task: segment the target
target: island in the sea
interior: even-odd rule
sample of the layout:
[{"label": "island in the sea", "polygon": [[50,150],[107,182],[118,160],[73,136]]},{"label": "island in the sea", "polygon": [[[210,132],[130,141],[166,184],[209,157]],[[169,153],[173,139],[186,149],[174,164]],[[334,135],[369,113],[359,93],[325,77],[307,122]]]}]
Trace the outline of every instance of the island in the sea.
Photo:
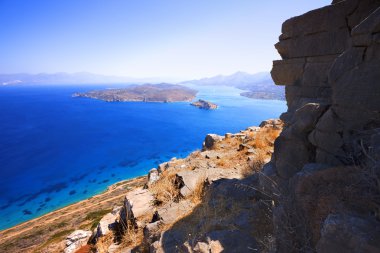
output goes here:
[{"label": "island in the sea", "polygon": [[199,99],[199,100],[192,103],[190,104],[197,107],[201,109],[205,109],[210,110],[217,109],[218,107],[218,105],[205,100]]},{"label": "island in the sea", "polygon": [[177,102],[190,101],[194,99],[197,93],[197,91],[193,89],[180,85],[169,84],[165,83],[159,84],[153,84],[133,85],[123,88],[96,90],[87,92],[79,93],[75,93],[71,96],[76,97],[83,97],[97,99],[109,102],[125,102],[129,101],[134,102]]}]

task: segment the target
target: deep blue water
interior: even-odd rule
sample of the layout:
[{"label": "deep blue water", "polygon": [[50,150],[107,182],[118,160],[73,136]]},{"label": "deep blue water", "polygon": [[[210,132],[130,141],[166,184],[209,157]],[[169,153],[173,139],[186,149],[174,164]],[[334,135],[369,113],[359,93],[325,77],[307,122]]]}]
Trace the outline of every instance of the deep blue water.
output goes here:
[{"label": "deep blue water", "polygon": [[145,174],[154,166],[173,157],[184,157],[194,150],[201,148],[202,141],[207,133],[223,134],[227,132],[236,132],[249,126],[258,125],[262,120],[277,117],[286,109],[285,101],[254,100],[239,96],[239,90],[232,88],[222,88],[218,89],[206,87],[199,92],[198,97],[208,99],[219,104],[220,108],[213,111],[201,110],[186,103],[144,103],[140,102],[112,103],[83,98],[71,98],[73,92],[90,90],[102,87],[76,86],[6,86],[0,88],[0,229],[4,229],[72,203],[82,200],[102,191],[112,184],[118,181]]}]

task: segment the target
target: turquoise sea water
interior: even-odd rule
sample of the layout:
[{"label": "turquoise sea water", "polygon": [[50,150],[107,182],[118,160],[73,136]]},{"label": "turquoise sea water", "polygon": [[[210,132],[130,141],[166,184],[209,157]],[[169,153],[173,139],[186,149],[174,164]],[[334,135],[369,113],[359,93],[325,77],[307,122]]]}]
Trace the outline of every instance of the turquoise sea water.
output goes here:
[{"label": "turquoise sea water", "polygon": [[141,102],[113,103],[83,98],[72,98],[71,93],[115,86],[0,86],[0,229],[5,229],[64,206],[87,198],[104,190],[110,185],[118,181],[146,174],[152,167],[173,157],[184,157],[194,150],[201,148],[202,141],[207,133],[223,134],[227,132],[236,132],[249,126],[258,125],[262,120],[278,117],[286,109],[285,101],[255,100],[239,96],[240,90],[226,87],[205,87],[200,90],[197,98],[207,99],[220,105],[219,109],[211,111],[202,110],[191,106],[187,102],[171,103],[145,103]]}]

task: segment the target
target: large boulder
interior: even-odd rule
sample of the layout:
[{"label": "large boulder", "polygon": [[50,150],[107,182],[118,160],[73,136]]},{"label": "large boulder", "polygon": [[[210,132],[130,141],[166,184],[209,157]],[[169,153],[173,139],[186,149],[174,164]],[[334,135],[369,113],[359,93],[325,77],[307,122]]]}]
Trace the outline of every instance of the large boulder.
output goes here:
[{"label": "large boulder", "polygon": [[99,222],[99,223],[96,229],[96,238],[107,235],[110,231],[110,230],[114,228],[116,224],[116,220],[118,217],[118,215],[117,214],[109,213],[102,217],[102,218]]},{"label": "large boulder", "polygon": [[205,139],[203,147],[205,149],[212,149],[216,143],[221,141],[222,139],[223,141],[223,137],[219,135],[215,134],[207,134],[205,138]]},{"label": "large boulder", "polygon": [[177,184],[180,188],[180,194],[184,197],[191,195],[201,180],[205,180],[205,175],[201,173],[198,173],[193,171],[183,170],[185,171],[181,171],[176,174],[176,180]]},{"label": "large boulder", "polygon": [[119,221],[123,229],[125,229],[129,226],[137,226],[138,219],[147,214],[152,214],[154,197],[150,191],[146,189],[138,188],[127,193],[124,202],[123,206],[120,211],[120,217]]},{"label": "large boulder", "polygon": [[76,230],[66,237],[65,244],[66,248],[64,249],[64,253],[74,253],[80,248],[87,243],[92,234],[92,232],[90,231],[80,230]]}]

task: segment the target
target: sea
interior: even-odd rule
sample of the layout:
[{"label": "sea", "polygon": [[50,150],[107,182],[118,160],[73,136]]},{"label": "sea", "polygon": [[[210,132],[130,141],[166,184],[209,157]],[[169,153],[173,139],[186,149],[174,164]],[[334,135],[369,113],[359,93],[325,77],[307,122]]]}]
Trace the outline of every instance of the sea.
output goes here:
[{"label": "sea", "polygon": [[108,102],[87,98],[72,97],[72,93],[107,88],[117,88],[119,85],[48,85],[44,86],[22,85],[0,86],[0,231],[65,206],[88,198],[103,191],[116,182],[138,176],[146,175],[149,170],[157,165],[174,157],[183,158],[197,149],[201,149],[203,140],[208,133],[223,134],[229,132],[233,133],[251,126],[257,126],[261,121],[271,118],[278,118],[282,112],[286,111],[286,102],[274,100],[257,100],[239,96],[241,90],[229,87],[195,87],[199,90],[196,99],[205,99],[220,105],[217,110],[203,110],[189,105],[190,102],[161,103],[127,102]]}]

